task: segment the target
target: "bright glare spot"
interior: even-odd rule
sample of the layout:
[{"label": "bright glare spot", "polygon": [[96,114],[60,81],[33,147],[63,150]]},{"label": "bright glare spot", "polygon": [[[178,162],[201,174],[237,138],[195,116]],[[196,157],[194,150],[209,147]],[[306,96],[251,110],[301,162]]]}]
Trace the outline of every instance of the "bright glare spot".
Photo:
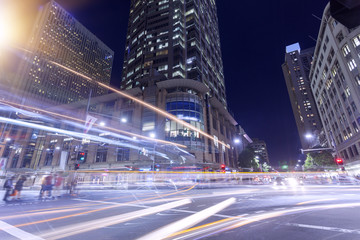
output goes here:
[{"label": "bright glare spot", "polygon": [[294,178],[288,178],[287,181],[288,179],[288,184],[293,187],[298,185],[298,181]]},{"label": "bright glare spot", "polygon": [[56,147],[56,150],[60,150],[60,147]]},{"label": "bright glare spot", "polygon": [[313,137],[313,135],[311,134],[307,134],[304,136],[308,139],[314,138]]},{"label": "bright glare spot", "polygon": [[11,138],[7,138],[5,139],[7,142],[11,141]]},{"label": "bright glare spot", "polygon": [[16,27],[14,25],[14,18],[11,13],[12,12],[9,6],[5,6],[5,3],[4,5],[0,5],[0,46],[5,46],[11,44],[11,43],[15,36],[15,31]]},{"label": "bright glare spot", "polygon": [[150,133],[150,135],[149,135],[151,138],[155,138],[156,137],[155,133]]},{"label": "bright glare spot", "polygon": [[126,123],[127,121],[127,119],[126,118],[122,118],[121,121],[122,123]]},{"label": "bright glare spot", "polygon": [[135,140],[138,138],[134,136],[135,137],[131,137]]},{"label": "bright glare spot", "polygon": [[105,126],[106,125],[105,122],[100,122],[100,126]]},{"label": "bright glare spot", "polygon": [[236,143],[240,143],[240,139],[235,139],[234,142]]}]

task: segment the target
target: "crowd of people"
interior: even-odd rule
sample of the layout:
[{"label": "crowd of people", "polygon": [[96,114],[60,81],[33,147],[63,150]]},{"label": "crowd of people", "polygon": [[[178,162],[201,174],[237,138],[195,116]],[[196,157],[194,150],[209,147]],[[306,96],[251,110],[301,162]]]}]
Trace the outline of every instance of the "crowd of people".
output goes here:
[{"label": "crowd of people", "polygon": [[[61,190],[67,189],[69,194],[73,194],[76,186],[76,178],[68,178],[67,183],[65,178],[58,174],[51,174],[46,176],[42,177],[40,190],[39,195],[39,200],[48,199],[52,199],[59,198],[63,195]],[[27,179],[27,177],[23,175],[18,176],[12,176],[6,179],[4,183],[3,188],[5,192],[3,199],[3,201],[7,202],[17,200],[21,200],[21,193],[23,189],[25,183]]]}]

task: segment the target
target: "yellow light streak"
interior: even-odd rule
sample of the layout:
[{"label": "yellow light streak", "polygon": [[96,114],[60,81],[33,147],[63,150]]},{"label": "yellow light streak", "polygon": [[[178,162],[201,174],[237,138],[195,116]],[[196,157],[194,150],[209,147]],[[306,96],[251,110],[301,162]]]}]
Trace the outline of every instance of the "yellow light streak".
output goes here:
[{"label": "yellow light streak", "polygon": [[[125,93],[124,92],[109,86],[103,83],[96,81],[95,81],[89,77],[74,70],[68,67],[62,65],[53,61],[48,61],[55,65],[64,69],[74,74],[84,78],[90,81],[92,81],[103,87],[113,91],[118,94],[125,97],[130,99],[154,111],[165,117],[166,117],[183,125],[214,141],[216,141],[214,137],[201,130],[190,124],[182,120],[171,114],[156,107],[139,99]],[[228,145],[221,141],[216,140],[219,142],[219,143],[226,147],[230,149]]]},{"label": "yellow light streak", "polygon": [[295,205],[303,205],[311,203],[321,202],[328,201],[334,201],[339,199],[336,198],[333,198],[329,199],[324,199],[312,200],[298,203]]},{"label": "yellow light streak", "polygon": [[[97,82],[99,85],[115,92],[136,102],[160,114],[161,115],[179,123],[195,131],[212,140],[215,141],[214,137],[186,122],[169,113],[158,108],[154,106],[127,94],[122,91],[119,90],[102,83],[101,82]],[[217,141],[221,144],[228,148],[231,148],[223,142],[221,141]]]}]

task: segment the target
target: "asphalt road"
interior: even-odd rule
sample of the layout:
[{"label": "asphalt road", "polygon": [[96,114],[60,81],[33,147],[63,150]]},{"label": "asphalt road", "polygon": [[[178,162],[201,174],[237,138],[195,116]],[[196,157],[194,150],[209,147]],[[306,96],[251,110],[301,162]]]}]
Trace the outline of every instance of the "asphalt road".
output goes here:
[{"label": "asphalt road", "polygon": [[102,239],[221,239],[315,239],[360,239],[360,186],[323,186],[319,185],[275,189],[271,186],[245,186],[210,189],[199,189],[195,187],[187,187],[175,190],[169,189],[110,190],[82,191],[76,196],[70,197],[66,196],[55,200],[38,201],[36,192],[23,191],[23,200],[0,204],[0,239],[79,239],[83,240]]}]

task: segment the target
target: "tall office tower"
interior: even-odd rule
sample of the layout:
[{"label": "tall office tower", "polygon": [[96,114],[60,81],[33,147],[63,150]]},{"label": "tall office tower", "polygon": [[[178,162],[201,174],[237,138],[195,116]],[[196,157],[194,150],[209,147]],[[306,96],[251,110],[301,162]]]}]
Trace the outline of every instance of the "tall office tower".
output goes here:
[{"label": "tall office tower", "polygon": [[360,26],[349,29],[334,19],[330,13],[330,7],[328,4],[324,11],[314,54],[314,62],[311,68],[310,75],[311,86],[325,131],[329,142],[336,149],[336,153],[344,158],[347,171],[351,170],[360,175],[360,134],[359,130],[360,122]]},{"label": "tall office tower", "polygon": [[250,147],[254,150],[255,154],[257,157],[261,162],[261,163],[265,163],[265,162],[269,164],[269,158],[267,148],[265,141],[257,139],[253,139],[253,141],[254,142],[250,143]]},{"label": "tall office tower", "polygon": [[138,87],[143,90],[143,100],[164,110],[187,122],[196,128],[205,132],[213,138],[206,137],[198,132],[172,120],[160,116],[151,110],[145,109],[142,114],[142,131],[144,135],[154,136],[187,146],[187,151],[196,157],[199,162],[220,164],[235,167],[237,163],[236,150],[232,147],[236,133],[235,128],[237,123],[228,111],[227,106],[218,25],[216,5],[214,0],[132,0],[131,5],[124,59],[121,89],[129,89]]},{"label": "tall office tower", "polygon": [[295,43],[286,47],[285,62],[282,66],[284,76],[288,91],[289,96],[301,143],[303,149],[307,149],[315,146],[321,144],[319,139],[322,128],[321,122],[310,86],[310,82],[308,78],[311,66],[314,48],[303,50],[301,50],[299,43]]},{"label": "tall office tower", "polygon": [[155,71],[165,75],[169,79],[173,78],[190,79],[202,82],[211,89],[210,95],[215,97],[225,106],[227,105],[219,35],[216,5],[214,0],[152,0],[148,1],[144,0],[132,0],[131,4],[123,69],[122,88],[127,89],[139,86],[143,86],[147,84],[145,79]]},{"label": "tall office tower", "polygon": [[[75,19],[74,17],[55,2],[52,0],[39,8],[28,43],[24,51],[24,59],[20,65],[18,72],[16,76],[15,89],[20,91],[21,97],[30,98],[30,96],[38,100],[49,100],[56,103],[68,103],[77,101],[88,97],[91,88],[93,97],[107,93],[107,89],[97,85],[95,80],[109,85],[110,79],[114,52]],[[82,76],[83,75],[94,80],[90,81]]]}]

